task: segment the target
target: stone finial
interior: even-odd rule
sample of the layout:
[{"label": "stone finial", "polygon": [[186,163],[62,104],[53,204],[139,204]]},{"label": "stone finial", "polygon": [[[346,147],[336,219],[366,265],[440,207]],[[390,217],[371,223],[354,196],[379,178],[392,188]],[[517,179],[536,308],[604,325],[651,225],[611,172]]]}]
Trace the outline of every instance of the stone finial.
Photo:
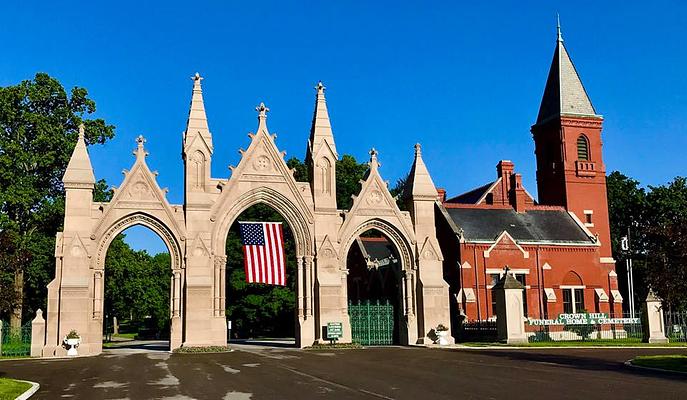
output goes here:
[{"label": "stone finial", "polygon": [[370,168],[375,170],[381,165],[378,161],[378,151],[374,148],[372,148],[369,152],[370,156],[370,160],[368,164],[369,164]]},{"label": "stone finial", "polygon": [[85,141],[85,125],[82,123],[80,123],[78,129],[78,140],[81,141]]},{"label": "stone finial", "polygon": [[560,17],[558,13],[556,14],[557,20],[557,41],[559,42],[563,42],[562,34],[561,32]]},{"label": "stone finial", "polygon": [[415,156],[421,156],[421,145],[420,143],[416,143],[414,146],[415,152]]},{"label": "stone finial", "polygon": [[257,112],[258,110],[258,118],[265,118],[267,117],[267,113],[271,110],[269,108],[265,106],[264,102],[261,102],[255,109]]},{"label": "stone finial", "polygon": [[148,152],[146,152],[144,148],[144,144],[146,143],[146,139],[141,135],[139,135],[136,139],[137,147],[134,151],[133,154],[136,156],[137,160],[144,160],[145,158],[148,154]]},{"label": "stone finial", "polygon": [[316,89],[318,94],[323,94],[326,89],[326,88],[321,80],[319,80],[315,88]]},{"label": "stone finial", "polygon": [[193,88],[193,92],[198,93],[202,93],[202,89],[201,82],[204,78],[197,72],[190,78],[194,81]]},{"label": "stone finial", "polygon": [[661,302],[661,299],[657,296],[653,290],[654,289],[650,289],[647,295],[646,300],[648,302]]},{"label": "stone finial", "polygon": [[43,312],[40,308],[36,311],[36,315],[33,321],[31,322],[39,323],[43,323],[44,321]]}]

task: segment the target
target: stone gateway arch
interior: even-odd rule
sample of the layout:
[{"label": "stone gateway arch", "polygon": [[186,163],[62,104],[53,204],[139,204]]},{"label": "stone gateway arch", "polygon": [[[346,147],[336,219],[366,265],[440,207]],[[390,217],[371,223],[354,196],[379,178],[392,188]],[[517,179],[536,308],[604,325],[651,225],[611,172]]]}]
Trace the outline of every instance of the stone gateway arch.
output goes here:
[{"label": "stone gateway arch", "polygon": [[42,356],[63,355],[62,340],[72,329],[81,334],[80,354],[93,355],[102,351],[105,257],[110,243],[119,233],[134,225],[142,225],[156,232],[166,245],[171,256],[170,315],[171,320],[170,347],[226,345],[226,239],[232,224],[243,211],[256,204],[266,204],[282,215],[293,232],[297,262],[296,345],[303,347],[326,341],[324,334],[327,323],[338,322],[343,326],[343,343],[352,341],[347,286],[347,254],[357,237],[371,230],[379,231],[393,244],[399,256],[401,309],[398,329],[401,344],[426,343],[433,328],[440,324],[449,325],[449,291],[442,275],[442,257],[435,229],[435,206],[439,196],[422,158],[420,146],[416,145],[414,162],[411,168],[404,195],[408,211],[401,211],[379,172],[378,153],[373,149],[370,153],[369,169],[350,210],[338,209],[336,199],[336,161],[338,156],[328,114],[323,85],[318,83],[315,108],[305,161],[310,169],[310,182],[297,182],[267,125],[268,108],[263,104],[257,107],[258,125],[256,132],[250,134],[250,144],[228,178],[213,178],[210,173],[214,147],[205,112],[200,75],[193,76],[193,89],[189,116],[183,137],[184,205],[170,204],[156,180],[157,173],[147,167],[144,137],[137,138],[134,163],[109,202],[95,202],[92,197],[95,180],[82,130],[63,179],[66,192],[64,231],[57,234],[55,279],[49,284],[45,343]]}]

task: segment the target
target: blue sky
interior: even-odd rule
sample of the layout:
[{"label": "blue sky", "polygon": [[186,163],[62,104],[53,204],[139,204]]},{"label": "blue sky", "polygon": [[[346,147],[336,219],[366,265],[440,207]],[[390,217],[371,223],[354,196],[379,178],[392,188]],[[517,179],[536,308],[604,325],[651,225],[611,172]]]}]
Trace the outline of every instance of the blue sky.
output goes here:
[{"label": "blue sky", "polygon": [[[97,115],[117,127],[117,137],[107,145],[89,149],[96,175],[116,187],[122,180],[121,169],[131,167],[135,136],[142,134],[148,139],[149,165],[160,172],[158,183],[170,189],[168,197],[172,203],[182,203],[183,189],[180,144],[187,116],[194,71],[203,74],[205,102],[215,146],[213,177],[228,177],[227,165],[239,163],[238,149],[249,145],[246,133],[256,128],[255,106],[262,100],[271,108],[268,125],[278,136],[277,144],[288,156],[303,158],[314,101],[314,84],[323,79],[338,150],[364,160],[370,147],[379,149],[383,175],[392,182],[409,171],[414,143],[422,142],[425,159],[436,184],[454,195],[494,179],[497,160],[512,159],[531,193],[536,193],[533,145],[529,129],[536,116],[555,42],[555,14],[560,12],[565,42],[597,111],[604,115],[604,154],[607,170],[619,170],[649,185],[661,184],[687,172],[684,158],[686,145],[687,83],[684,73],[687,6],[681,2],[595,1],[443,2],[271,2],[174,2],[120,1],[109,7],[88,2],[18,2],[4,5],[0,35],[4,39],[0,61],[0,86],[11,85],[42,71],[58,78],[66,87],[84,86],[98,105]],[[129,230],[129,242],[153,253],[165,249],[161,241],[143,229]]]}]

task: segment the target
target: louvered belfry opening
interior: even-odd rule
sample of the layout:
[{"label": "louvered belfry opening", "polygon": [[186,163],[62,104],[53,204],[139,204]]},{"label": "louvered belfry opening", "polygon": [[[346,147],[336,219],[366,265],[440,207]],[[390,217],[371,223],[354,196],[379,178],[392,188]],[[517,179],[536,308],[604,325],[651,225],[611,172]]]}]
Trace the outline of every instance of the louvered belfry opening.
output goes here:
[{"label": "louvered belfry opening", "polygon": [[589,147],[587,138],[583,135],[580,135],[577,140],[577,148],[578,160],[583,161],[588,161],[589,159]]}]

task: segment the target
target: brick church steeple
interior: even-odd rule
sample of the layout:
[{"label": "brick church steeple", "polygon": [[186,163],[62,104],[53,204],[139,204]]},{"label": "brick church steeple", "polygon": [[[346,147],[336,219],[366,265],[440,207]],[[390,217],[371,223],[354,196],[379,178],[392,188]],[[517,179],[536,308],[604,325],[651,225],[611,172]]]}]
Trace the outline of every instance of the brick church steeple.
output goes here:
[{"label": "brick church steeple", "polygon": [[602,262],[612,263],[605,172],[602,156],[602,144],[601,135],[603,119],[595,110],[564,44],[559,25],[555,50],[536,123],[530,128],[534,138],[537,163],[538,204],[561,206],[574,214],[600,241]]}]

